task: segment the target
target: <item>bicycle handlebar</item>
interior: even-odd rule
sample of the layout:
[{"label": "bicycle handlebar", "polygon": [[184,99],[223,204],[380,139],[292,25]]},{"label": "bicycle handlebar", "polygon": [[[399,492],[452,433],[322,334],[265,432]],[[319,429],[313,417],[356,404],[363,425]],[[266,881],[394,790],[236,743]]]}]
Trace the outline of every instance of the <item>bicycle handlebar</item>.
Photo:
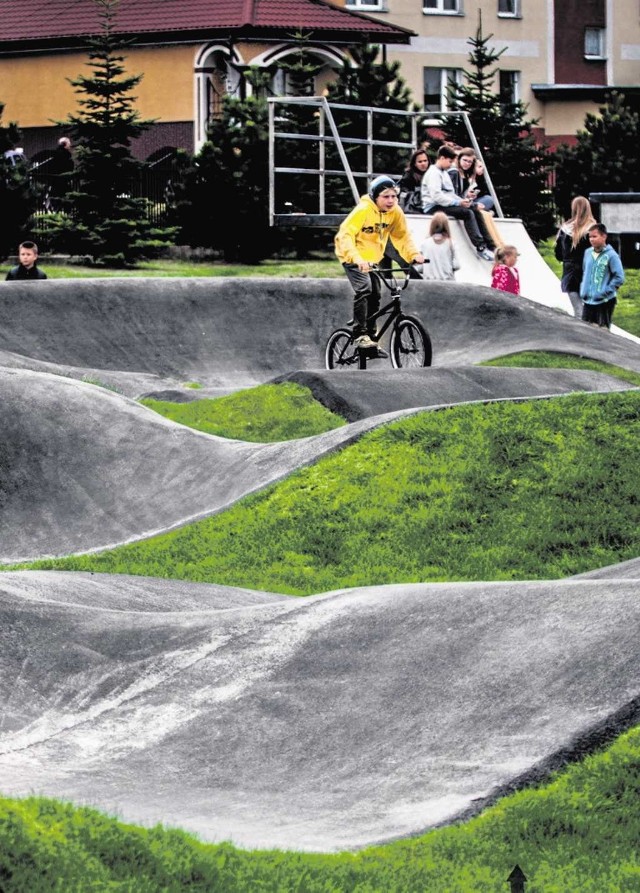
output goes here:
[{"label": "bicycle handlebar", "polygon": [[[414,264],[411,264],[406,267],[386,268],[381,267],[377,264],[371,264],[369,272],[376,274],[380,281],[390,290],[399,286],[398,280],[396,274],[401,273],[404,278],[399,290],[404,290],[408,285],[411,271],[419,273]],[[422,278],[421,273],[418,278]]]}]

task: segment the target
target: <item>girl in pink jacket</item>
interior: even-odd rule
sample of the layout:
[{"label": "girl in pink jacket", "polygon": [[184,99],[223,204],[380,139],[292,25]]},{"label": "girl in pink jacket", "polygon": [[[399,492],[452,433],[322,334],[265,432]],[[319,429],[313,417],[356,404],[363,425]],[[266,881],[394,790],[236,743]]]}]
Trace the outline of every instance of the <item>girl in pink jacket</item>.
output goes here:
[{"label": "girl in pink jacket", "polygon": [[515,246],[510,245],[506,245],[496,249],[495,254],[495,262],[492,271],[491,287],[500,290],[516,295],[520,295],[520,282],[518,270],[515,265],[519,255]]}]

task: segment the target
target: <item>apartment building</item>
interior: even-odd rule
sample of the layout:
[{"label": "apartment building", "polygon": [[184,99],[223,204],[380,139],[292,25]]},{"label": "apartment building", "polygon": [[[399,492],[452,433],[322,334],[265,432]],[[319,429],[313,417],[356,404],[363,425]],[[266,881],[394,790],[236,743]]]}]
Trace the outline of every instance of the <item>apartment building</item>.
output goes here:
[{"label": "apartment building", "polygon": [[607,91],[615,88],[640,100],[640,2],[636,0],[466,0],[343,0],[346,7],[414,31],[416,35],[407,45],[388,47],[388,59],[401,61],[403,75],[412,91],[415,101],[428,110],[445,110],[447,106],[447,83],[463,80],[463,69],[469,69],[470,38],[475,35],[481,17],[483,35],[491,37],[490,46],[503,52],[497,64],[496,89],[527,104],[529,117],[538,119],[540,133],[551,145],[574,140],[576,131],[582,127],[587,112],[595,112],[603,102]]}]

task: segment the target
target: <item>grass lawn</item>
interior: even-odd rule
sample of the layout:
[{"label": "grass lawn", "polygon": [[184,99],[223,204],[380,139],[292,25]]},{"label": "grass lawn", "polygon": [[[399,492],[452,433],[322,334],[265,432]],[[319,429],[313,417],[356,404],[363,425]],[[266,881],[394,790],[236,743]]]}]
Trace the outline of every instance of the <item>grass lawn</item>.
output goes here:
[{"label": "grass lawn", "polygon": [[228,438],[265,443],[296,439],[327,431],[346,424],[345,420],[331,412],[316,400],[308,388],[288,381],[278,385],[268,384],[214,399],[205,398],[188,403],[180,403],[143,399],[143,404],[172,420],[204,432]]},{"label": "grass lawn", "polygon": [[574,355],[542,351],[523,351],[518,353],[506,355],[489,361],[485,361],[481,365],[504,367],[555,368],[581,369],[601,372],[628,382],[633,385],[640,387],[640,373],[600,361]]},{"label": "grass lawn", "polygon": [[[329,257],[324,259],[292,260],[266,260],[258,265],[226,264],[222,262],[190,261],[159,259],[140,262],[135,269],[115,269],[69,264],[46,263],[46,258],[41,259],[40,264],[50,279],[66,278],[129,277],[247,277],[340,278],[344,276],[343,269],[337,259]],[[0,269],[0,277],[4,278],[11,265],[6,262]]]}]

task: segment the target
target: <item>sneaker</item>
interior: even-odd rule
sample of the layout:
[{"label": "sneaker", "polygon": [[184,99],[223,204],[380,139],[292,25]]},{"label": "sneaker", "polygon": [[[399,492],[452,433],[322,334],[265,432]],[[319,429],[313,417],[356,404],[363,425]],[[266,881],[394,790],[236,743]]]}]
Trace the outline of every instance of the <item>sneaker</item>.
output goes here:
[{"label": "sneaker", "polygon": [[495,260],[494,254],[486,248],[478,249],[478,256],[482,259],[491,262]]},{"label": "sneaker", "polygon": [[377,347],[376,342],[372,340],[368,333],[360,336],[355,339],[354,343],[357,348],[366,349],[371,349]]}]

